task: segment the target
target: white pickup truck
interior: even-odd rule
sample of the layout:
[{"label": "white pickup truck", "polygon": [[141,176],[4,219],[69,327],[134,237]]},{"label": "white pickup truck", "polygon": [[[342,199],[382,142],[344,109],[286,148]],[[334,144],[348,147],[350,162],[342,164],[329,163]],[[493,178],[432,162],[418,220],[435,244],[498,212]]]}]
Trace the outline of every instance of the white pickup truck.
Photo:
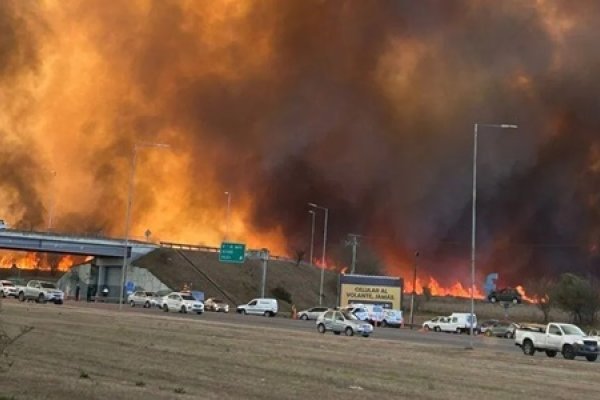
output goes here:
[{"label": "white pickup truck", "polygon": [[597,360],[599,352],[598,343],[595,338],[586,336],[584,332],[578,327],[571,324],[555,323],[551,323],[544,327],[527,327],[516,330],[515,337],[515,345],[519,346],[523,350],[524,354],[532,356],[537,351],[544,351],[548,357],[555,357],[560,351],[565,359],[571,360],[578,356],[584,356],[590,363]]},{"label": "white pickup truck", "polygon": [[56,304],[63,304],[64,300],[64,293],[56,287],[55,283],[35,280],[30,280],[26,286],[19,289],[18,297],[19,301],[34,300],[37,302],[44,303],[48,301],[54,302]]}]

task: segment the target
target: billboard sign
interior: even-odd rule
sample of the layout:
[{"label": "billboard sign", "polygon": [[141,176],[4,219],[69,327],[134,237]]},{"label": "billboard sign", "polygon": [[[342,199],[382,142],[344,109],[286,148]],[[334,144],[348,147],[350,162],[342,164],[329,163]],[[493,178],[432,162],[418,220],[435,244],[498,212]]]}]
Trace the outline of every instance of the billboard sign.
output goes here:
[{"label": "billboard sign", "polygon": [[402,301],[403,280],[398,277],[359,275],[340,275],[340,306],[345,306],[351,304],[377,304],[390,309],[401,309]]}]

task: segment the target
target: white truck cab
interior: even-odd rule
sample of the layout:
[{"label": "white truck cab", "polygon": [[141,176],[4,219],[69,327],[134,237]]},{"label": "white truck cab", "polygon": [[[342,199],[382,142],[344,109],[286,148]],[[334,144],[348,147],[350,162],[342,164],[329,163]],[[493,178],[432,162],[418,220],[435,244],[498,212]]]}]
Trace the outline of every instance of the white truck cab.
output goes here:
[{"label": "white truck cab", "polygon": [[270,298],[258,298],[252,300],[246,304],[237,306],[237,312],[243,315],[249,314],[258,315],[263,315],[269,317],[273,317],[277,314],[278,310],[278,304],[276,299]]},{"label": "white truck cab", "polygon": [[545,352],[548,357],[555,357],[560,351],[565,359],[571,360],[578,356],[584,356],[588,361],[592,362],[597,360],[600,351],[597,339],[593,337],[586,336],[584,332],[578,327],[572,324],[554,323],[550,323],[544,327],[526,327],[515,330],[515,345],[521,347],[524,354],[533,356],[537,350]]}]

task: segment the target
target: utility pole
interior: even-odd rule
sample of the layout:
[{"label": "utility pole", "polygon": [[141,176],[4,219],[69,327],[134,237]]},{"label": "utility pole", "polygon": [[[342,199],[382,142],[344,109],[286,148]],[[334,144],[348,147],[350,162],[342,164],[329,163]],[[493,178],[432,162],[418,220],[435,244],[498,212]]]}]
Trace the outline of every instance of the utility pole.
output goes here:
[{"label": "utility pole", "polygon": [[358,238],[362,235],[354,234],[348,234],[349,240],[345,241],[347,246],[352,246],[352,259],[351,270],[351,274],[355,274],[356,260],[357,246],[359,245]]},{"label": "utility pole", "polygon": [[265,297],[266,280],[267,274],[267,265],[269,258],[269,250],[265,248],[264,247],[261,251],[262,269],[262,275],[261,294],[261,298]]},{"label": "utility pole", "polygon": [[413,316],[414,318],[414,302],[416,291],[416,281],[417,263],[417,259],[419,256],[419,251],[415,252],[414,268],[413,275],[413,281],[412,286],[413,288],[411,296],[410,320],[410,327],[411,331],[413,329],[414,321]]}]

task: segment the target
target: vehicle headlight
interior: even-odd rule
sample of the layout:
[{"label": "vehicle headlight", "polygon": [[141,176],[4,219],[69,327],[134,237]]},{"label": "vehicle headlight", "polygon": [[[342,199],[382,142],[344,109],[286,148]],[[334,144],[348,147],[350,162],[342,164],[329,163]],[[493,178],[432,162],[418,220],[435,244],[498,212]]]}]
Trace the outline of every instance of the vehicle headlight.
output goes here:
[{"label": "vehicle headlight", "polygon": [[578,340],[574,343],[578,345],[583,345],[583,343],[584,345],[583,340]]}]

